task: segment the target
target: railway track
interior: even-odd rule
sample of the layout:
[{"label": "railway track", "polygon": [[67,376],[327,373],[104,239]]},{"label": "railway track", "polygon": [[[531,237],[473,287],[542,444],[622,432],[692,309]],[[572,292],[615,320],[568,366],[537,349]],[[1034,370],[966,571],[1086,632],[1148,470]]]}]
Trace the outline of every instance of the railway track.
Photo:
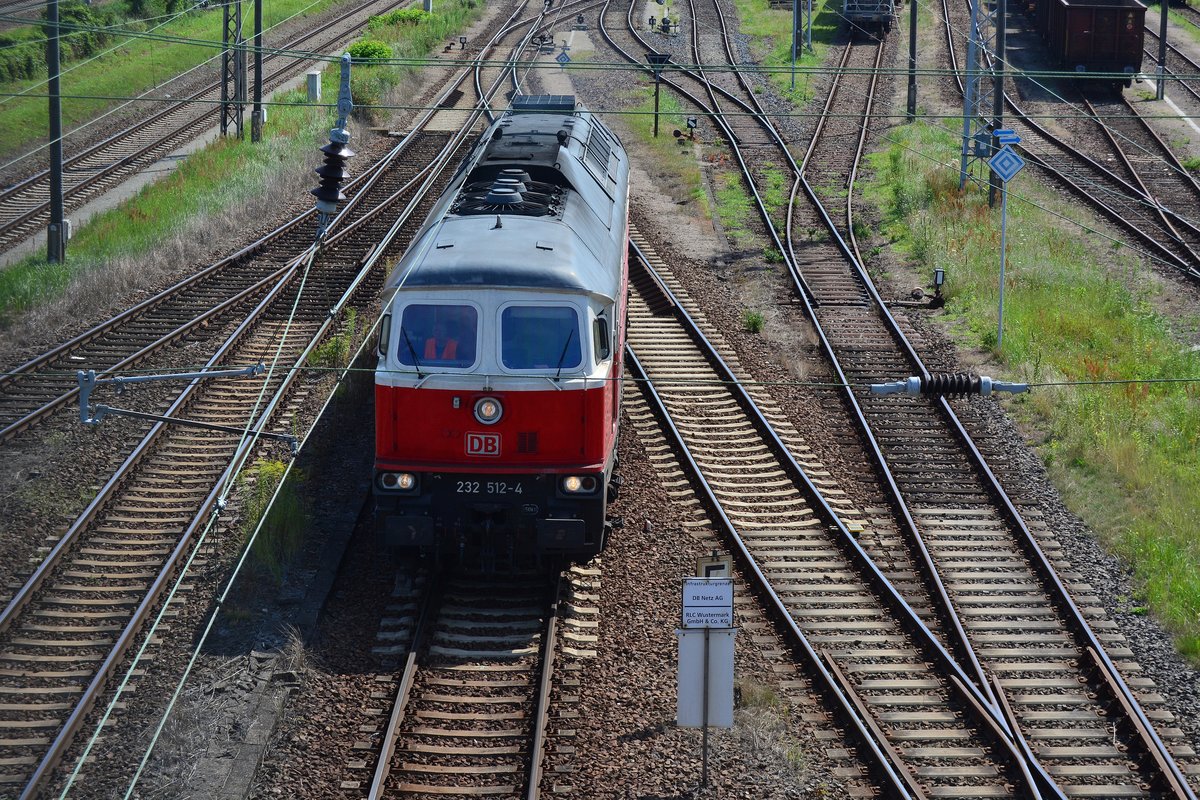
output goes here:
[{"label": "railway track", "polygon": [[[1011,93],[1006,92],[1005,101],[1013,115],[1005,122],[1021,135],[1020,149],[1028,156],[1028,161],[1141,243],[1147,253],[1159,262],[1192,280],[1200,280],[1200,264],[1194,251],[1200,241],[1200,226],[1189,208],[1173,207],[1156,199],[1153,184],[1144,190],[1122,164],[1119,172],[1102,164],[1100,159],[1087,156],[1076,142],[1057,135],[1027,112]],[[966,44],[955,40],[954,30],[967,30],[966,13],[959,7],[952,11],[948,0],[942,0],[943,31],[958,97],[963,91],[959,58]],[[1110,141],[1100,126],[1087,124],[1072,129],[1073,139],[1097,139],[1104,142],[1104,148],[1111,151]],[[1122,159],[1120,154],[1112,152],[1114,159]]]},{"label": "railway track", "polygon": [[[298,265],[272,288],[209,361],[207,367],[278,361],[280,368],[253,379],[190,386],[164,414],[226,427],[219,431],[155,424],[84,512],[63,534],[47,557],[0,613],[0,693],[26,698],[53,697],[53,703],[23,701],[6,708],[0,720],[4,740],[0,752],[0,783],[22,790],[22,797],[33,797],[58,762],[107,682],[138,635],[143,622],[201,536],[220,496],[254,449],[258,433],[285,436],[312,385],[299,379],[310,352],[334,326],[328,311],[377,290],[383,276],[362,274],[364,239],[325,251],[305,277]],[[16,738],[12,732],[26,728],[32,716],[40,736]],[[301,287],[306,301],[291,312]],[[398,236],[389,252],[406,245]],[[245,426],[250,437],[229,432]],[[435,185],[430,178],[424,195]]]},{"label": "railway track", "polygon": [[412,627],[410,650],[405,660],[375,770],[365,796],[371,798],[412,794],[463,797],[486,795],[536,797],[540,783],[548,708],[555,679],[554,657],[558,643],[559,603],[565,587],[537,574],[499,577],[476,575],[443,576],[428,582]]},{"label": "railway track", "polygon": [[[302,257],[311,243],[314,212],[308,211],[232,255],[196,273],[114,317],[21,364],[8,367],[0,377],[0,446],[41,422],[78,396],[76,370],[85,364],[101,377],[141,366],[165,348],[232,319]],[[425,165],[436,161],[444,143],[470,119],[481,94],[494,93],[507,74],[496,64],[466,66],[433,101],[433,108],[416,121],[408,137],[345,189],[351,200],[332,224],[331,230],[354,229],[380,214],[377,200],[390,197],[398,186],[423,173]],[[508,56],[515,59],[529,43],[523,39]],[[469,79],[477,91],[473,94],[457,88]],[[567,4],[568,9],[584,5],[577,2]]]},{"label": "railway track", "polygon": [[[876,465],[881,507],[891,509],[934,613],[943,621],[942,630],[992,709],[1012,708],[1014,726],[1031,739],[1031,752],[1069,796],[1141,796],[1160,792],[1191,797],[1184,776],[1104,649],[1105,644],[1121,647],[1107,620],[1095,620],[1099,635],[1066,590],[1036,536],[995,479],[945,400],[900,402],[863,393],[863,385],[926,372],[823,206],[805,176],[821,169],[812,162],[821,145],[814,143],[797,173],[810,202],[804,211],[794,203],[788,214],[808,225],[814,218],[832,234],[826,242],[811,242],[791,262],[805,266],[795,282],[838,378],[857,388],[829,406],[849,410],[869,463]],[[1193,755],[1171,730],[1175,754],[1188,759]],[[1156,706],[1160,699],[1147,692],[1145,702]],[[1113,745],[1118,729],[1124,740]],[[751,91],[746,105],[757,103]],[[733,470],[717,470],[727,479]],[[1162,720],[1161,708],[1150,712]],[[1125,670],[1138,669],[1124,660]],[[1020,736],[1012,742],[1024,749]],[[972,536],[987,544],[973,545]]]},{"label": "railway track", "polygon": [[[210,360],[208,367],[235,363],[278,362],[281,368],[252,379],[202,387],[194,383],[165,411],[168,417],[182,416],[226,429],[202,431],[156,424],[86,510],[60,538],[46,559],[9,602],[0,617],[0,694],[23,698],[0,709],[0,783],[33,798],[59,762],[113,673],[137,638],[147,615],[197,541],[219,499],[253,450],[258,434],[285,436],[310,386],[297,379],[309,355],[334,326],[338,311],[350,302],[374,297],[383,277],[376,265],[399,256],[416,226],[401,230],[405,220],[420,221],[467,145],[467,137],[483,114],[481,108],[465,120],[425,168],[400,191],[390,191],[378,176],[360,192],[376,191],[387,199],[371,214],[345,225],[328,238],[308,273],[297,260],[274,284]],[[468,65],[446,91],[469,78],[476,69]],[[511,17],[502,34],[529,22],[513,25]],[[250,437],[235,435],[245,425]],[[303,287],[304,304],[294,302]]]},{"label": "railway track", "polygon": [[[99,142],[83,146],[78,152],[66,154],[63,167],[63,190],[65,207],[68,213],[107,191],[219,123],[220,81],[210,83],[176,103],[156,108],[147,118]],[[49,170],[42,170],[0,190],[0,250],[8,249],[45,228],[49,218]],[[327,51],[354,34],[371,15],[381,14],[405,4],[409,0],[372,0],[357,7],[350,13],[324,23],[282,44],[280,53],[294,50]],[[263,92],[269,92],[301,72],[312,61],[268,52],[264,57]]]},{"label": "railway track", "polygon": [[[141,303],[22,364],[10,367],[0,379],[0,445],[34,426],[78,397],[77,368],[87,365],[101,377],[136,368],[156,356],[170,344],[185,341],[201,331],[228,326],[301,261],[310,246],[315,223],[311,212],[300,215],[242,250],[194,274]],[[342,229],[376,220],[372,234],[387,231],[379,229],[381,212],[410,197],[415,187],[410,185],[402,196],[391,197],[420,176],[450,141],[449,133],[422,134],[419,130],[397,147],[378,165],[379,177],[373,170],[349,187],[350,203],[333,226],[335,238]],[[387,207],[380,203],[390,197]]]},{"label": "railway track", "polygon": [[[812,660],[802,664],[847,729],[858,729],[860,758],[891,795],[973,797],[1039,795],[1043,788],[1004,733],[1004,724],[979,697],[971,684],[921,621],[921,607],[909,608],[894,585],[880,573],[847,526],[864,531],[870,520],[843,497],[826,503],[814,488],[838,494],[813,452],[767,396],[757,398],[762,414],[756,417],[725,372],[739,369],[730,351],[700,335],[698,324],[668,277],[651,275],[642,259],[630,307],[630,344],[634,375],[647,381],[645,390],[665,414],[687,462],[731,541],[726,546],[743,556],[742,575],[756,595],[769,597],[784,621],[785,640]],[[901,562],[891,572],[907,589],[918,582],[915,568]]]}]

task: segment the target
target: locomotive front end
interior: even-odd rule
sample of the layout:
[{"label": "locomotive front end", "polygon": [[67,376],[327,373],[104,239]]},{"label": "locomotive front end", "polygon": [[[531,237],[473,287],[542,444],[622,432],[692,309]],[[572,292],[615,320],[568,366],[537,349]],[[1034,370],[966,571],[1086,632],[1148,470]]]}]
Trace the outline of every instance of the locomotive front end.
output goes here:
[{"label": "locomotive front end", "polygon": [[469,553],[558,555],[584,559],[600,551],[605,542],[605,508],[615,465],[627,285],[628,162],[617,138],[569,97],[514,98],[513,107],[486,132],[387,281],[376,375],[376,463],[374,490],[378,534],[386,547],[462,557]]}]

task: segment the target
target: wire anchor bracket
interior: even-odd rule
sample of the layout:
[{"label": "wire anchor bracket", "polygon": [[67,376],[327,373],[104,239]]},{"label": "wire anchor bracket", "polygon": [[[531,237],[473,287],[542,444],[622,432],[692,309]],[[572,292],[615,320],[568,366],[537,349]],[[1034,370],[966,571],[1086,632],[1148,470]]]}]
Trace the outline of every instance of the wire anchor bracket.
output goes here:
[{"label": "wire anchor bracket", "polygon": [[[134,376],[120,376],[109,378],[97,378],[95,370],[77,370],[80,404],[80,421],[86,425],[97,426],[108,416],[118,416],[169,423],[242,435],[246,432],[245,428],[165,416],[91,403],[92,392],[100,385],[114,385],[120,395],[127,386],[140,383],[217,378],[257,377],[265,372],[265,364],[261,363],[235,369]],[[288,443],[294,455],[298,450],[298,441],[295,435],[261,432],[255,436],[281,441]]]}]

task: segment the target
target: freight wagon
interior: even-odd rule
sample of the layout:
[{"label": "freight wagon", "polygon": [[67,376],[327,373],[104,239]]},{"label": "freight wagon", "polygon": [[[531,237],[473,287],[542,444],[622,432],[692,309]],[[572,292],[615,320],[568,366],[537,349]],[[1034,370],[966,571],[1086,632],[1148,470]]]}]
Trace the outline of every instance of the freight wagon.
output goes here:
[{"label": "freight wagon", "polygon": [[1128,86],[1133,76],[1141,71],[1146,7],[1138,0],[1039,0],[1037,7],[1037,26],[1047,45],[1051,57],[1060,67],[1082,73],[1122,73],[1128,77],[1114,81]]}]

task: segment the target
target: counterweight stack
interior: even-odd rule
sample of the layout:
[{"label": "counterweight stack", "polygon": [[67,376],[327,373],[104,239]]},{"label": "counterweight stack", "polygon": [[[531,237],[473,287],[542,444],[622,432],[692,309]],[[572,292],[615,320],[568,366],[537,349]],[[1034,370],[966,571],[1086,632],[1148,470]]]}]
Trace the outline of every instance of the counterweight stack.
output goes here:
[{"label": "counterweight stack", "polygon": [[337,107],[339,114],[337,125],[330,132],[330,142],[320,149],[325,155],[323,165],[315,170],[320,178],[320,184],[310,192],[317,198],[318,224],[317,239],[321,240],[325,235],[330,221],[336,212],[338,203],[346,198],[340,187],[350,175],[344,163],[356,154],[348,146],[350,134],[346,126],[353,107],[350,86],[350,74],[351,56],[347,53],[341,57],[341,76]]}]

